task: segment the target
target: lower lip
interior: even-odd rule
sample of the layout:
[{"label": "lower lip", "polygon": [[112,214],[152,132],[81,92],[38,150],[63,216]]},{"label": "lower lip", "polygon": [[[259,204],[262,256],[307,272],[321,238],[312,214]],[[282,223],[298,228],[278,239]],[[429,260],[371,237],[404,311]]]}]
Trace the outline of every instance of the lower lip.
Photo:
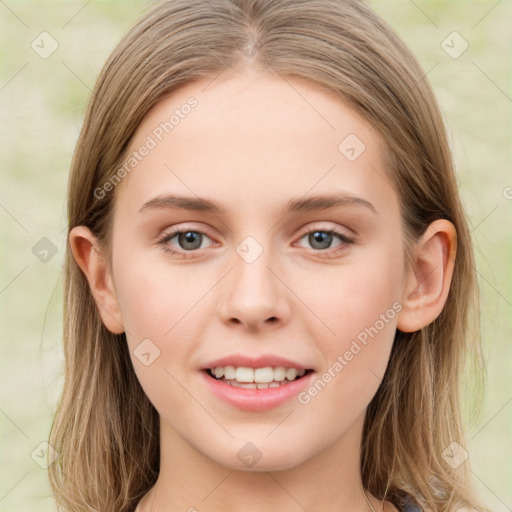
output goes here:
[{"label": "lower lip", "polygon": [[223,380],[218,380],[212,377],[205,371],[201,371],[203,377],[213,393],[228,403],[236,407],[244,410],[257,412],[271,409],[278,406],[291,398],[301,392],[310,382],[314,372],[310,372],[301,378],[275,388],[260,389],[256,389],[235,387],[225,383]]}]

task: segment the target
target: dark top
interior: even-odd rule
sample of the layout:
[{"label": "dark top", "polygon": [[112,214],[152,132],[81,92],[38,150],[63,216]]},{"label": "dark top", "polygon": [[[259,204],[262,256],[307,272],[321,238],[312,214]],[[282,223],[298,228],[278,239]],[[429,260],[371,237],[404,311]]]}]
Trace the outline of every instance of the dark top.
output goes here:
[{"label": "dark top", "polygon": [[401,512],[422,512],[420,508],[411,500],[410,499],[406,499],[402,506]]}]

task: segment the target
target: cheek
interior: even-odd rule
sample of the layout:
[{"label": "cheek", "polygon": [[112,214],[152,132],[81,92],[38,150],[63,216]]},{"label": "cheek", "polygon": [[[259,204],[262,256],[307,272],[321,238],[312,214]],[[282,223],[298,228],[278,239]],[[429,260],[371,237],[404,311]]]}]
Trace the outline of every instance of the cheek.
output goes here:
[{"label": "cheek", "polygon": [[329,310],[324,310],[325,317],[331,319],[329,325],[336,334],[333,336],[317,337],[319,347],[321,347],[324,363],[317,376],[317,380],[299,397],[299,401],[313,417],[322,417],[335,431],[344,432],[356,418],[363,413],[377,391],[387,366],[396,330],[396,317],[402,305],[394,299],[386,280],[378,283],[373,279],[366,281],[357,280],[353,283],[345,282],[346,287],[336,295],[330,295]]},{"label": "cheek", "polygon": [[[381,267],[377,270],[367,269],[359,275],[352,275],[347,279],[344,298],[344,311],[343,318],[346,319],[345,329],[341,332],[350,333],[351,337],[355,337],[366,329],[376,324],[380,331],[383,327],[380,321],[383,315],[388,320],[393,320],[393,325],[396,321],[393,306],[400,297],[399,289],[400,275],[391,268]],[[389,324],[386,320],[385,326]]]},{"label": "cheek", "polygon": [[138,379],[146,394],[158,411],[164,411],[171,401],[177,408],[186,408],[189,404],[190,398],[179,383],[186,384],[184,378],[195,345],[189,341],[194,339],[195,314],[200,313],[200,308],[195,307],[202,294],[204,295],[206,284],[201,282],[193,283],[177,268],[171,273],[163,268],[149,265],[137,265],[137,257],[118,266],[117,279],[119,284],[116,290],[125,327],[127,341],[133,366]]},{"label": "cheek", "polygon": [[324,357],[324,367],[320,377],[330,390],[325,393],[325,398],[358,410],[370,401],[378,387],[387,365],[396,330],[397,316],[402,307],[399,301],[401,297],[401,285],[403,278],[403,259],[399,250],[394,250],[391,245],[386,245],[355,262],[351,265],[341,266],[325,277],[325,288],[315,286],[315,292],[310,296],[312,308],[330,329],[319,341]]},{"label": "cheek", "polygon": [[[326,339],[330,339],[330,345],[338,349],[369,327],[378,322],[378,326],[388,338],[393,334],[393,326],[396,322],[396,304],[401,298],[403,275],[403,259],[399,248],[395,249],[389,244],[379,246],[375,244],[374,248],[359,252],[347,262],[315,275],[314,284],[297,283],[300,295],[306,304],[325,324]],[[391,319],[383,328],[380,321],[382,315],[386,315],[386,320]]]},{"label": "cheek", "polygon": [[186,323],[186,316],[205,292],[207,283],[201,280],[198,273],[191,273],[186,271],[179,265],[172,266],[163,264],[161,259],[154,262],[143,253],[133,253],[119,262],[116,268],[116,292],[121,312],[127,331],[127,335],[133,339],[153,338],[158,339],[170,338],[172,333]]},{"label": "cheek", "polygon": [[118,300],[127,335],[134,343],[137,339],[150,338],[159,338],[172,327],[173,318],[169,316],[169,311],[176,311],[179,302],[176,294],[169,294],[163,285],[155,286],[150,269],[142,275],[132,273],[127,277],[118,291]]}]

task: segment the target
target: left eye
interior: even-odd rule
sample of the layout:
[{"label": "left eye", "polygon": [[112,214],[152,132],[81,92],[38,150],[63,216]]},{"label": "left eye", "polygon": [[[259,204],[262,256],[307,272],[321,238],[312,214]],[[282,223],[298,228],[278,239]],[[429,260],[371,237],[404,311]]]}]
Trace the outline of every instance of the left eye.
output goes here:
[{"label": "left eye", "polygon": [[[301,239],[301,240],[307,237],[308,243],[315,249],[322,250],[334,248],[338,247],[341,245],[346,245],[354,242],[353,240],[338,232],[333,230],[314,230],[305,234]],[[339,244],[333,247],[331,247],[334,238],[336,237],[340,240]]]},{"label": "left eye", "polygon": [[203,237],[210,238],[204,233],[199,231],[189,230],[184,231],[178,231],[167,235],[162,239],[159,242],[168,250],[172,252],[175,250],[169,247],[169,242],[176,238],[178,242],[178,249],[186,251],[193,251],[202,248]]}]

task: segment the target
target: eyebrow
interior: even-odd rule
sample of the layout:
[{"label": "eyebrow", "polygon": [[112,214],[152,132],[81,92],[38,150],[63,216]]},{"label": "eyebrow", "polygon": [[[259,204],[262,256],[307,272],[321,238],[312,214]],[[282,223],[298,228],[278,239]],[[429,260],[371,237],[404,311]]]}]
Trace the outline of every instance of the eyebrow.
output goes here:
[{"label": "eyebrow", "polygon": [[[375,207],[367,200],[345,192],[323,195],[319,195],[306,197],[292,198],[287,204],[283,213],[284,215],[295,212],[307,212],[327,209],[339,206],[352,205],[362,205],[377,214]],[[139,212],[156,209],[180,209],[184,210],[211,213],[217,215],[224,215],[228,208],[223,204],[210,199],[189,196],[167,195],[160,195],[146,202],[139,210]]]}]

